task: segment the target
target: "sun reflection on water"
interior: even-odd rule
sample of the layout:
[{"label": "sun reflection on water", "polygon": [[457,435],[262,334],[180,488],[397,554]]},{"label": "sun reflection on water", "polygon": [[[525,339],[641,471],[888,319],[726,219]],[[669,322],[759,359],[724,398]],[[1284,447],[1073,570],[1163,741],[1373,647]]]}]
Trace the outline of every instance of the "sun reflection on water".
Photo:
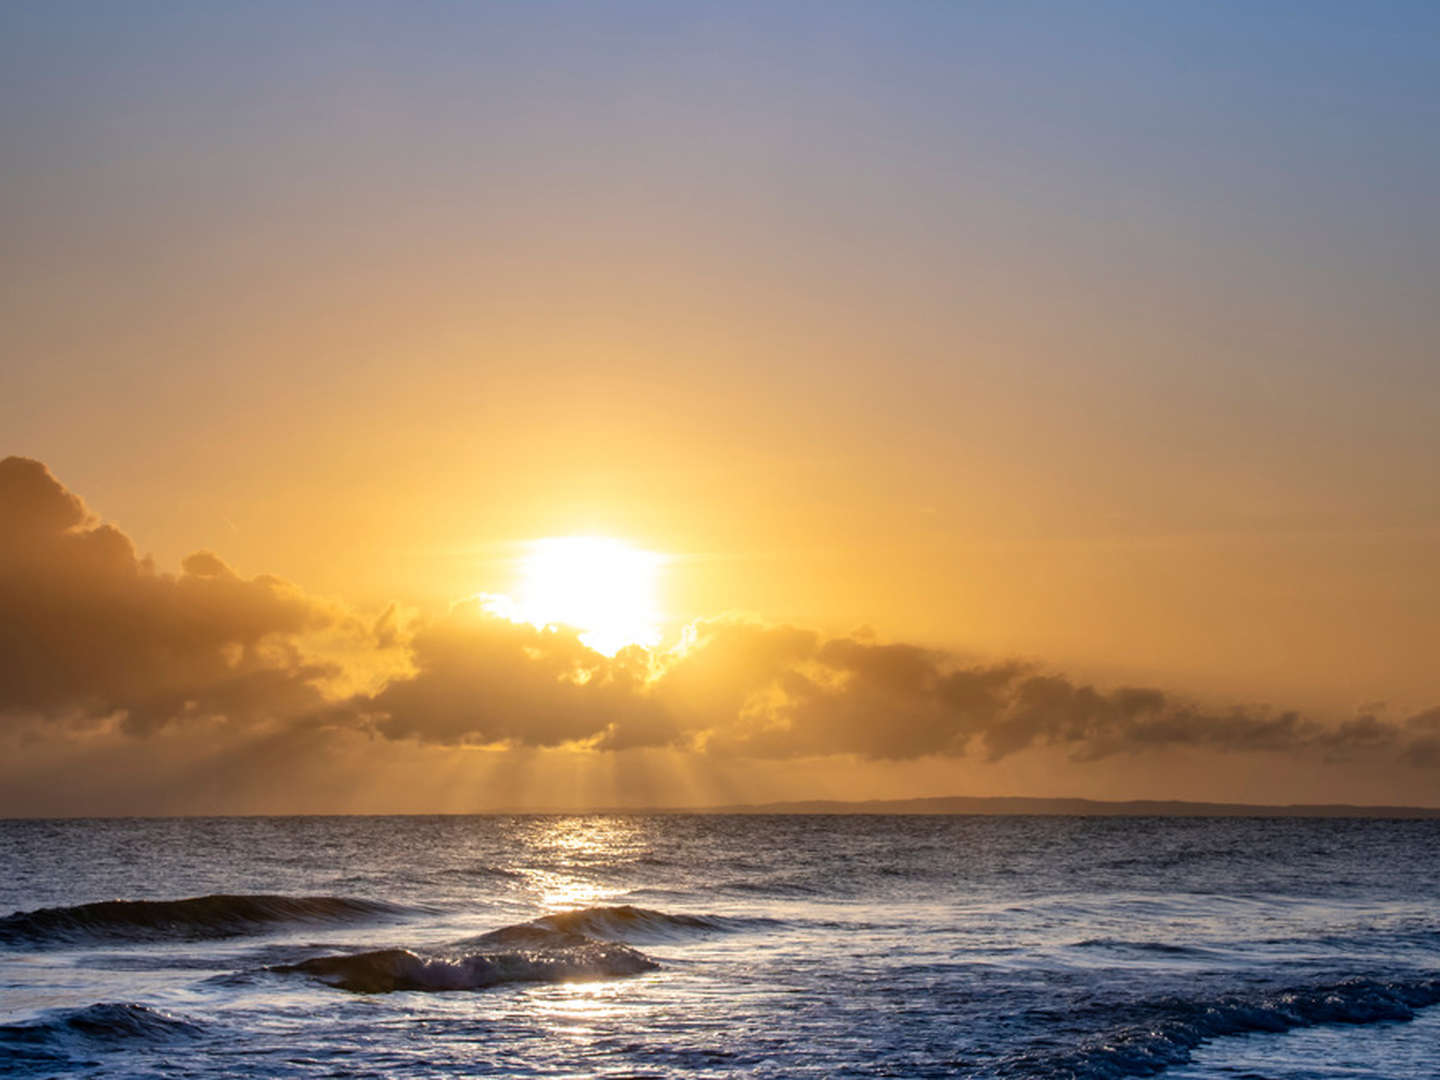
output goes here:
[{"label": "sun reflection on water", "polygon": [[606,1023],[619,1016],[635,1012],[633,983],[623,980],[581,981],[554,984],[535,996],[532,1003],[539,1019],[562,1029],[572,1037],[594,1036],[614,1026]]},{"label": "sun reflection on water", "polygon": [[648,850],[644,829],[635,820],[621,817],[558,817],[534,819],[531,833],[525,839],[527,850],[535,853],[535,862],[523,870],[538,900],[547,910],[555,911],[594,906],[610,901],[625,890],[625,877],[613,878],[630,860]]}]

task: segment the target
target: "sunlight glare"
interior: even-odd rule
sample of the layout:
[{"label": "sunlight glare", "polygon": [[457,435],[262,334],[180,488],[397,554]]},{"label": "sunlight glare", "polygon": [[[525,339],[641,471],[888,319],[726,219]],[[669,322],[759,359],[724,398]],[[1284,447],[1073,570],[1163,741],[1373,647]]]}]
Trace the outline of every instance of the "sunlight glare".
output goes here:
[{"label": "sunlight glare", "polygon": [[517,617],[539,626],[562,624],[581,630],[581,640],[589,647],[610,656],[630,643],[654,647],[660,640],[660,617],[657,611],[658,572],[663,559],[658,554],[633,548],[621,541],[602,537],[566,537],[534,540],[522,560],[514,601]]}]

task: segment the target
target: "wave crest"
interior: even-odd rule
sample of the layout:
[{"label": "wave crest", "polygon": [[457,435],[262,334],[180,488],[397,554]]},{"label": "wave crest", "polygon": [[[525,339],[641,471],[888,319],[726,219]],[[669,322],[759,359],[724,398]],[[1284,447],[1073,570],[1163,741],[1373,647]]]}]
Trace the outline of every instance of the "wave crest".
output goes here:
[{"label": "wave crest", "polygon": [[700,933],[720,932],[736,928],[744,921],[716,916],[678,915],[627,905],[592,907],[542,916],[529,922],[512,925],[435,950],[385,949],[349,955],[323,956],[267,969],[274,972],[304,974],[338,988],[365,993],[384,993],[398,990],[429,991],[470,990],[517,982],[553,982],[632,975],[658,968],[658,963],[625,942],[671,940]]},{"label": "wave crest", "polygon": [[1153,1005],[1127,1025],[1087,1039],[1078,1048],[1063,1052],[1025,1051],[1004,1060],[998,1075],[1009,1078],[1069,1077],[1075,1080],[1119,1080],[1124,1077],[1153,1075],[1170,1066],[1189,1062],[1192,1050],[1216,1037],[1263,1032],[1274,1033],[1323,1024],[1360,1024],[1413,1019],[1415,1010],[1440,1003],[1440,979],[1401,981],[1354,979],[1331,984],[1273,992],[1253,997],[1229,996],[1206,1001],[1175,999]]},{"label": "wave crest", "polygon": [[101,1002],[77,1009],[51,1011],[39,1019],[0,1026],[0,1044],[14,1051],[25,1047],[59,1049],[76,1043],[93,1044],[142,1040],[156,1041],[178,1038],[193,1038],[203,1034],[203,1029],[191,1021],[136,1003]]},{"label": "wave crest", "polygon": [[740,921],[719,916],[674,914],[628,905],[592,907],[543,916],[526,925],[542,927],[557,932],[613,941],[644,940],[663,940],[703,933],[725,932],[737,928]]},{"label": "wave crest", "polygon": [[341,956],[326,956],[269,969],[276,972],[304,974],[337,988],[360,993],[386,993],[396,991],[438,992],[481,989],[509,983],[578,981],[637,974],[659,967],[650,957],[623,945],[590,942],[529,950],[444,953],[420,953],[406,949],[391,949]]},{"label": "wave crest", "polygon": [[61,946],[75,943],[190,940],[239,936],[285,922],[330,922],[360,919],[400,912],[399,908],[382,902],[338,897],[293,897],[277,895],[229,895],[219,894],[176,900],[118,900],[17,912],[0,919],[0,945],[11,947]]}]

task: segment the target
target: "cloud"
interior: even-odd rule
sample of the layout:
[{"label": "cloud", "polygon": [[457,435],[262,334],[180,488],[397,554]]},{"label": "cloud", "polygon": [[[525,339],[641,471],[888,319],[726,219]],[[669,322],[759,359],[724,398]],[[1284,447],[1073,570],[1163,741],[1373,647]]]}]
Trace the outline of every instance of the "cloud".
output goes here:
[{"label": "cloud", "polygon": [[639,650],[625,651],[612,660],[586,647],[574,631],[561,628],[542,629],[493,616],[478,599],[457,604],[448,616],[416,631],[410,645],[414,675],[395,679],[375,695],[354,699],[352,707],[370,716],[376,730],[387,738],[413,738],[429,742],[510,742],[533,746],[551,746],[607,737],[615,746],[624,741],[623,733],[654,722],[654,706],[644,694],[645,667]]},{"label": "cloud", "polygon": [[318,684],[331,670],[302,656],[295,637],[333,622],[335,610],[269,575],[242,579],[211,551],[187,557],[178,576],[157,572],[150,560],[138,557],[129,538],[114,526],[101,523],[37,461],[11,456],[0,462],[0,714],[81,720],[119,715],[126,729],[139,735],[184,716],[221,714],[234,719],[301,714],[324,701]]},{"label": "cloud", "polygon": [[[965,666],[949,653],[906,644],[882,644],[850,637],[814,640],[808,651],[779,656],[766,643],[775,632],[733,625],[716,634],[699,636],[683,664],[706,665],[706,653],[720,640],[731,657],[726,667],[756,673],[734,722],[708,732],[708,748],[730,753],[780,757],[833,753],[888,760],[977,753],[990,762],[1038,746],[1062,747],[1077,763],[1159,749],[1192,748],[1224,752],[1322,751],[1333,758],[1384,745],[1396,738],[1396,730],[1368,716],[1333,729],[1293,712],[1253,706],[1210,711],[1155,687],[1122,687],[1107,691],[1019,662]],[[748,637],[750,650],[767,659],[735,662],[736,640]],[[664,697],[670,671],[658,677],[656,693]]]},{"label": "cloud", "polygon": [[[175,575],[159,572],[116,527],[100,522],[37,461],[12,456],[0,462],[0,713],[58,733],[97,729],[141,738],[188,725],[197,732],[222,721],[233,738],[251,738],[260,758],[327,744],[324,732],[418,746],[499,745],[520,748],[586,747],[597,751],[670,750],[727,759],[849,758],[888,763],[963,757],[993,763],[1036,748],[1049,748],[1080,764],[1165,750],[1286,755],[1319,763],[1397,761],[1428,769],[1440,767],[1440,707],[1392,724],[1367,711],[1337,726],[1265,705],[1213,709],[1157,687],[1099,688],[1029,662],[972,663],[944,650],[881,640],[869,629],[839,636],[730,616],[696,620],[673,649],[627,648],[611,658],[586,647],[575,630],[511,622],[478,597],[429,620],[394,607],[365,622],[272,576],[241,577],[214,551],[195,552]],[[348,634],[343,648],[322,655],[315,641],[325,634]]]},{"label": "cloud", "polygon": [[1405,722],[1406,727],[1413,730],[1440,732],[1440,706],[1437,706],[1411,716]]},{"label": "cloud", "polygon": [[1440,769],[1440,738],[1429,736],[1417,739],[1407,745],[1402,754],[1403,759],[1409,764],[1417,768],[1434,769]]},{"label": "cloud", "polygon": [[[696,621],[674,650],[649,652],[634,647],[611,659],[586,648],[572,630],[511,623],[472,600],[415,635],[413,673],[393,680],[380,693],[348,703],[384,737],[439,742],[551,746],[581,742],[598,749],[661,747],[732,757],[781,758],[845,755],[880,761],[975,755],[992,762],[1035,747],[1059,747],[1077,764],[1159,750],[1194,749],[1226,753],[1294,753],[1337,763],[1392,748],[1403,741],[1403,730],[1367,714],[1333,727],[1292,711],[1260,706],[1208,709],[1156,687],[1097,688],[1019,661],[969,666],[943,650],[875,641],[870,634],[826,638],[810,630],[727,617]],[[1404,760],[1427,765],[1432,757],[1419,745]],[[1424,727],[1428,713],[1410,725]]]}]

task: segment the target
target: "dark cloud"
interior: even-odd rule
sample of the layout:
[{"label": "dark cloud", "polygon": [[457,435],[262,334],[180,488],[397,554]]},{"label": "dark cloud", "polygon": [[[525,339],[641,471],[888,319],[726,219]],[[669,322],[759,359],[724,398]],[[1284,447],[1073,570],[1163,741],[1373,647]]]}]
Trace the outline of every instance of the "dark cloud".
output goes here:
[{"label": "dark cloud", "polygon": [[0,461],[0,714],[96,718],[120,713],[127,728],[140,734],[178,717],[221,714],[234,718],[293,713],[316,707],[323,700],[315,684],[329,669],[303,659],[292,642],[295,635],[331,622],[334,613],[291,585],[272,577],[240,578],[215,554],[201,551],[185,559],[179,576],[157,572],[149,560],[138,557],[129,538],[115,527],[101,523],[37,461],[13,456]]},{"label": "dark cloud", "polygon": [[1421,768],[1440,769],[1440,705],[1408,717],[1404,725],[1409,731],[1422,733],[1413,739],[1403,750],[1402,757],[1410,765]]},{"label": "dark cloud", "polygon": [[1400,741],[1402,731],[1394,725],[1384,722],[1372,713],[1365,712],[1333,729],[1322,731],[1314,736],[1317,743],[1324,751],[1329,761],[1346,761],[1361,752],[1389,747]]}]

